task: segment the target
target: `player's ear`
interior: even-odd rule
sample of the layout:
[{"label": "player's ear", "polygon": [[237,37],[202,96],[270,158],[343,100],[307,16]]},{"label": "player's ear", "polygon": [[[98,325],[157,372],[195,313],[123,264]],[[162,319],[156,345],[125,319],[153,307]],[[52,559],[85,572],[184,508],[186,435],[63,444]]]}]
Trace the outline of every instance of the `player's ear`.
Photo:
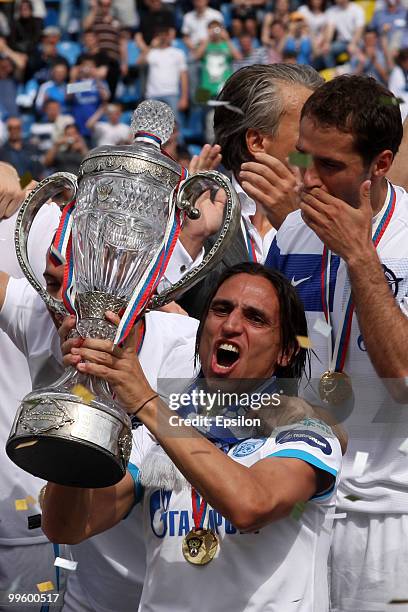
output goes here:
[{"label": "player's ear", "polygon": [[390,169],[393,162],[394,156],[391,150],[384,150],[376,156],[372,163],[371,168],[371,178],[381,178],[387,175]]},{"label": "player's ear", "polygon": [[249,154],[261,153],[265,151],[265,137],[262,133],[255,129],[251,128],[247,130],[245,138],[246,138],[246,143],[248,150]]}]

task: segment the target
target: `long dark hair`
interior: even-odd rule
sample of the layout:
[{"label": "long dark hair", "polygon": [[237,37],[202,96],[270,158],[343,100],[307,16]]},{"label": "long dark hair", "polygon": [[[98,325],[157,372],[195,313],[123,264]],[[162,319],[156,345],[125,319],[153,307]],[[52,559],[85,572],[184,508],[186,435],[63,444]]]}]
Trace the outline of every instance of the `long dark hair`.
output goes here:
[{"label": "long dark hair", "polygon": [[250,262],[244,262],[226,269],[220,276],[216,284],[208,296],[201,318],[196,337],[195,356],[196,365],[199,359],[199,349],[203,330],[210,306],[220,286],[228,279],[238,274],[248,274],[254,276],[260,276],[268,280],[274,288],[277,294],[279,302],[281,335],[282,350],[281,355],[287,354],[292,356],[287,366],[278,366],[274,374],[280,379],[301,379],[307,364],[310,370],[310,356],[307,350],[299,346],[297,336],[307,336],[307,323],[303,305],[295,289],[291,284],[289,280],[276,270],[268,268],[258,263]]}]

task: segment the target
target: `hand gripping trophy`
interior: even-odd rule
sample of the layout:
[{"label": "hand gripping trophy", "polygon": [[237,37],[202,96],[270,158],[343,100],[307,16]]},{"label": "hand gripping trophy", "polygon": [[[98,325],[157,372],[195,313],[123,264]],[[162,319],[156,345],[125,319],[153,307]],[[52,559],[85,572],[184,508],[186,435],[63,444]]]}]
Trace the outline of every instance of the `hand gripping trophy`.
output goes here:
[{"label": "hand gripping trophy", "polygon": [[[77,332],[83,337],[111,339],[119,345],[147,309],[157,308],[174,299],[201,279],[221,258],[239,224],[240,215],[238,199],[228,180],[217,172],[200,172],[186,179],[184,169],[161,150],[161,143],[166,141],[173,131],[174,117],[168,105],[157,101],[145,101],[137,107],[132,124],[135,138],[133,144],[119,147],[104,146],[92,150],[82,162],[78,178],[69,173],[57,173],[43,180],[23,203],[16,224],[16,251],[21,266],[27,278],[49,307],[60,315],[77,314]],[[69,368],[57,382],[47,388],[33,391],[24,398],[19,408],[6,447],[7,455],[19,466],[32,474],[60,484],[84,487],[102,487],[114,484],[124,476],[131,449],[131,423],[129,417],[114,399],[107,383]],[[226,202],[223,224],[213,247],[197,267],[159,295],[154,292],[165,271],[185,216],[195,220],[201,214],[195,205],[200,195],[208,189],[224,189]],[[34,218],[41,206],[63,190],[69,193],[69,203],[63,208],[61,221],[51,249],[52,256],[64,265],[63,303],[49,295],[34,275],[27,256],[28,235]],[[122,316],[118,329],[106,320],[104,314],[108,309]],[[76,390],[84,387],[90,392],[87,402]]]}]

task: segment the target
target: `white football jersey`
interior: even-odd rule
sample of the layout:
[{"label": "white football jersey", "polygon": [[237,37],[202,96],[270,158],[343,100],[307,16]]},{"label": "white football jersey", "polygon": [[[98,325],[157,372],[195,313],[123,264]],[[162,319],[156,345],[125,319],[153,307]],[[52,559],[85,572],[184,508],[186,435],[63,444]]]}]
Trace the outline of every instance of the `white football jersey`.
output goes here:
[{"label": "white football jersey", "polygon": [[241,533],[215,509],[208,509],[206,523],[217,535],[219,546],[214,559],[205,566],[195,566],[186,561],[182,552],[183,539],[194,526],[192,511],[191,488],[185,488],[178,492],[152,487],[142,488],[138,481],[139,467],[143,472],[143,461],[157,446],[155,440],[144,426],[136,430],[131,458],[131,472],[136,482],[136,490],[140,495],[144,518],[145,541],[147,552],[147,572],[140,607],[140,611],[171,612],[200,612],[232,610],[242,612],[281,612],[289,610],[296,612],[326,612],[328,607],[327,561],[336,488],[342,457],[340,446],[329,427],[315,419],[305,419],[299,423],[277,428],[270,438],[246,439],[230,447],[228,454],[232,460],[249,467],[268,457],[286,457],[297,458],[333,475],[333,485],[307,503],[300,517],[288,517],[272,523],[254,533]]},{"label": "white football jersey", "polygon": [[[345,510],[378,513],[406,513],[408,509],[408,458],[398,450],[401,444],[408,436],[408,419],[407,406],[394,403],[370,362],[355,312],[352,321],[350,341],[343,370],[352,378],[353,398],[333,414],[344,424],[349,436],[348,449],[345,458],[338,493],[338,506]],[[304,397],[312,404],[321,403],[318,390],[319,378],[329,368],[328,339],[313,328],[317,321],[325,321],[322,305],[321,288],[321,271],[323,244],[316,234],[303,222],[300,211],[296,211],[288,216],[278,232],[267,259],[267,265],[281,271],[295,286],[306,310],[309,336],[313,345],[311,382],[304,387]],[[408,315],[408,195],[402,187],[395,186],[396,202],[394,213],[377,249],[390,289],[404,313]],[[337,334],[343,309],[348,298],[350,286],[345,262],[333,253],[330,280],[330,317],[334,338]],[[357,451],[368,453],[367,463],[362,473],[354,464]]]},{"label": "white football jersey", "polygon": [[[78,563],[76,578],[95,612],[109,612],[113,610],[134,610],[139,600],[145,572],[145,553],[141,523],[141,510],[137,505],[126,519],[111,529],[70,548],[73,557]],[[58,333],[43,301],[26,280],[10,278],[4,304],[0,314],[0,326],[27,357],[33,381],[37,387],[45,382],[43,372],[49,367],[55,380],[61,358]],[[139,356],[144,372],[152,387],[156,388],[157,380],[169,377],[192,378],[193,370],[195,339],[198,321],[181,315],[152,311],[145,315],[146,328],[144,340]],[[15,481],[24,482],[25,477],[39,483],[38,487],[29,489],[36,498],[43,482],[27,474],[7,459],[16,472]],[[14,511],[14,498],[8,495],[9,511],[12,517],[28,514]],[[25,520],[21,529],[27,531]],[[12,418],[6,430],[8,436]],[[37,536],[46,541],[45,535]],[[23,395],[30,390],[23,390]]]}]

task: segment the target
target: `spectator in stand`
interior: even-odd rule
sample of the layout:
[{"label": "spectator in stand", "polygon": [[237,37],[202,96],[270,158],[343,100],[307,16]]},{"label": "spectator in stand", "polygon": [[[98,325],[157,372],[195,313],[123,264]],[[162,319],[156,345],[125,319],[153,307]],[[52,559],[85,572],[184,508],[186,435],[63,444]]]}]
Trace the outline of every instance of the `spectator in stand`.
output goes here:
[{"label": "spectator in stand", "polygon": [[262,37],[261,41],[267,51],[267,56],[268,60],[267,63],[272,64],[282,62],[282,54],[286,36],[286,29],[284,23],[278,20],[274,20],[268,28],[263,27],[262,32]]},{"label": "spectator in stand", "polygon": [[297,64],[312,64],[313,43],[309,27],[303,15],[298,12],[293,12],[290,17],[290,22],[288,28],[288,32],[284,42],[283,53],[288,52],[295,54]]},{"label": "spectator in stand", "polygon": [[59,28],[52,26],[48,26],[43,30],[41,44],[39,52],[31,54],[28,59],[25,75],[25,81],[34,78],[40,84],[51,79],[51,71],[53,66],[57,63],[64,63],[69,70],[69,65],[66,59],[59,54],[57,47],[58,42],[60,41],[61,35]]},{"label": "spectator in stand", "polygon": [[265,5],[265,0],[232,0],[232,25],[231,29],[233,37],[238,37],[244,33],[248,33],[251,37],[256,38],[258,33],[257,10],[261,8]]},{"label": "spectator in stand", "polygon": [[54,100],[60,103],[62,111],[64,113],[68,111],[68,106],[66,96],[66,91],[68,76],[68,71],[65,62],[55,63],[51,70],[51,79],[41,85],[38,91],[35,103],[36,111],[40,115],[44,105],[47,100]]},{"label": "spectator in stand", "polygon": [[135,35],[135,41],[140,50],[142,51],[149,47],[153,39],[158,28],[164,27],[170,29],[172,37],[172,39],[176,37],[175,21],[174,14],[167,6],[163,4],[162,0],[144,0],[142,8],[140,12],[140,24],[138,32]]},{"label": "spectator in stand", "polygon": [[375,28],[379,36],[383,36],[387,39],[388,45],[391,50],[396,50],[405,47],[408,43],[407,14],[407,10],[406,6],[401,6],[400,0],[385,0],[385,7],[375,11],[370,25]]},{"label": "spectator in stand", "polygon": [[233,60],[241,60],[242,56],[240,52],[232,43],[228,33],[219,20],[212,20],[208,26],[208,38],[201,43],[195,52],[195,59],[201,60],[201,70],[200,89],[208,93],[208,98],[215,98],[223,86],[224,82],[229,78],[233,72]]},{"label": "spectator in stand", "polygon": [[211,22],[216,21],[220,24],[224,24],[222,13],[208,6],[208,0],[193,0],[194,10],[186,13],[183,20],[182,29],[183,39],[186,45],[191,52],[197,49],[200,43],[207,40],[208,36],[208,27]]},{"label": "spectator in stand", "polygon": [[188,75],[185,55],[183,51],[171,46],[172,38],[172,29],[163,25],[157,29],[156,35],[153,39],[150,46],[143,50],[137,61],[138,65],[147,65],[148,69],[146,88],[146,97],[163,101],[171,107],[178,121],[179,121],[179,112],[187,110],[189,102],[188,93]]},{"label": "spectator in stand", "polygon": [[[79,64],[84,56],[92,57],[95,61],[97,78],[108,81],[110,76],[110,71],[115,69],[115,64],[111,64],[108,56],[105,51],[101,50],[99,45],[97,36],[93,30],[84,30],[82,37],[82,41],[83,53],[78,58],[77,64]],[[71,68],[71,76],[76,77],[75,73],[76,67]]]},{"label": "spectator in stand", "polygon": [[396,65],[391,72],[388,84],[389,89],[395,96],[403,101],[400,106],[400,108],[403,122],[408,114],[408,48],[401,49],[396,58]]},{"label": "spectator in stand", "polygon": [[16,101],[18,83],[15,77],[15,68],[13,62],[7,57],[0,57],[0,118],[5,118],[8,116],[17,116],[19,113]]},{"label": "spectator in stand", "polygon": [[101,106],[109,100],[109,90],[105,81],[99,79],[97,75],[97,69],[95,61],[93,57],[84,55],[82,57],[78,66],[74,73],[76,78],[73,79],[71,74],[71,82],[79,82],[82,80],[92,81],[88,90],[73,93],[68,95],[68,100],[71,104],[71,110],[77,127],[81,135],[88,140],[91,138],[91,133],[87,126],[87,122]]},{"label": "spectator in stand", "polygon": [[[46,4],[44,0],[30,0],[32,5],[32,13],[34,17],[44,20],[47,14]],[[16,0],[14,3],[14,19],[18,16],[21,4],[25,0]]]},{"label": "spectator in stand", "polygon": [[16,51],[29,55],[37,50],[41,37],[43,25],[43,19],[33,16],[33,8],[30,0],[23,0],[20,5],[17,17],[11,22],[11,31],[8,40],[10,47]]},{"label": "spectator in stand", "polygon": [[43,169],[42,165],[39,161],[39,153],[36,147],[25,141],[22,134],[22,120],[18,117],[9,117],[6,123],[8,135],[6,142],[0,149],[0,161],[7,162],[15,168],[20,177],[29,172],[35,180],[41,180],[43,173]]},{"label": "spectator in stand", "polygon": [[9,59],[14,66],[14,75],[16,79],[20,79],[24,72],[25,67],[27,63],[27,56],[19,52],[15,51],[8,46],[5,38],[0,37],[0,57]]},{"label": "spectator in stand", "polygon": [[350,67],[353,74],[362,74],[373,77],[383,84],[387,86],[389,75],[389,68],[386,55],[379,43],[378,35],[375,29],[366,27],[362,42],[351,59]]},{"label": "spectator in stand", "polygon": [[80,164],[83,158],[88,152],[88,148],[84,140],[80,134],[75,124],[70,124],[65,127],[62,137],[57,140],[45,156],[44,161],[44,165],[56,172],[70,172],[77,175]]},{"label": "spectator in stand", "polygon": [[56,132],[56,127],[61,121],[70,121],[72,124],[74,121],[73,117],[69,115],[63,115],[61,112],[61,106],[57,100],[49,99],[45,101],[42,109],[41,120],[32,124],[30,131],[30,143],[37,148],[40,153],[44,154],[52,147]]},{"label": "spectator in stand", "polygon": [[241,52],[241,59],[233,60],[233,70],[234,72],[243,67],[258,64],[265,64],[269,63],[268,58],[268,53],[266,47],[254,47],[253,43],[253,39],[248,33],[242,33],[239,38],[239,48]]},{"label": "spectator in stand", "polygon": [[355,53],[363,34],[365,23],[365,16],[363,8],[357,2],[346,0],[336,0],[336,5],[328,9],[327,14],[329,21],[329,29],[328,40],[331,45],[329,54],[327,55],[326,62],[327,67],[332,67],[336,66],[338,56],[343,53],[347,52],[351,56]]},{"label": "spectator in stand", "polygon": [[283,24],[286,33],[286,29],[289,24],[290,12],[290,7],[289,0],[276,0],[274,10],[265,14],[262,25],[261,38],[263,44],[269,46],[268,42],[270,38],[271,27],[273,23],[277,21]]},{"label": "spectator in stand", "polygon": [[111,68],[108,78],[109,87],[112,99],[114,97],[117,84],[119,77],[122,59],[125,55],[125,50],[121,43],[121,23],[114,17],[112,9],[112,0],[90,0],[91,10],[83,22],[84,29],[92,29],[96,35],[100,51],[106,54],[109,59]]},{"label": "spectator in stand", "polygon": [[327,0],[307,0],[307,2],[299,7],[298,11],[304,18],[309,27],[313,42],[313,63],[316,69],[320,69],[324,67],[322,56],[324,56],[330,51],[330,44],[328,38],[330,33],[329,20],[327,13]]},{"label": "spectator in stand", "polygon": [[[92,143],[96,146],[110,145],[129,144],[131,141],[131,130],[128,124],[121,122],[122,108],[120,104],[110,104],[106,106],[101,106],[87,122],[87,128],[91,131],[92,137]],[[106,115],[107,121],[99,120]]]}]

